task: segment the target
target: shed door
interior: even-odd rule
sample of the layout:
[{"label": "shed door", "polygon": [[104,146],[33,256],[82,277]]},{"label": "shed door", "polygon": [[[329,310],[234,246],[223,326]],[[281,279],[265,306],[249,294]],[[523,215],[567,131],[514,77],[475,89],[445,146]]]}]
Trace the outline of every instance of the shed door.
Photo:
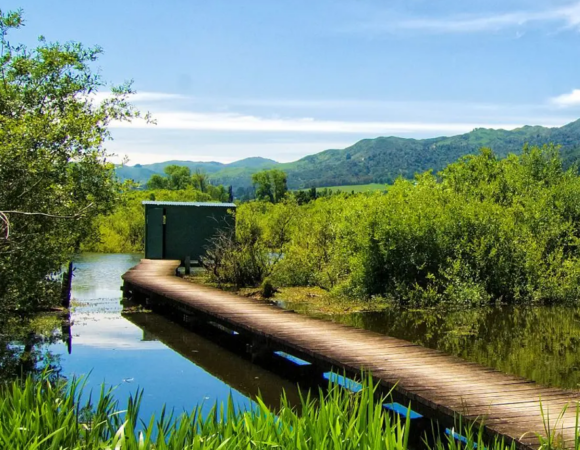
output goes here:
[{"label": "shed door", "polygon": [[152,208],[148,210],[146,226],[147,227],[146,258],[153,259],[162,259],[164,251],[164,235],[163,231],[164,223],[164,212],[163,208]]}]

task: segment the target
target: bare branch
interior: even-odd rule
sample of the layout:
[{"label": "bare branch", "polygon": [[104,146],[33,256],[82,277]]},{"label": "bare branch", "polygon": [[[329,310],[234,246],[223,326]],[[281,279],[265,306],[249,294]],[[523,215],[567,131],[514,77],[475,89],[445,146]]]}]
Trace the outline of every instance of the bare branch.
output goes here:
[{"label": "bare branch", "polygon": [[9,211],[0,211],[0,212],[5,218],[7,214],[14,214],[32,216],[39,216],[51,218],[64,219],[76,219],[82,216],[85,211],[95,205],[91,203],[85,207],[77,213],[73,215],[59,215],[46,213],[36,212],[30,212],[13,210]]},{"label": "bare branch", "polygon": [[10,235],[10,222],[8,218],[4,213],[0,211],[0,219],[5,225],[6,229],[5,233],[5,237],[6,241],[9,237]]}]

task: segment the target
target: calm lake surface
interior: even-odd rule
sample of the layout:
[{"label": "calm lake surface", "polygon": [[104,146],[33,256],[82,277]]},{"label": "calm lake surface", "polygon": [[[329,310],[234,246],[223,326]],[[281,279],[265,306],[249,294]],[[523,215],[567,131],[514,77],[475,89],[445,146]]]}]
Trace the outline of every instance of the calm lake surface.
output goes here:
[{"label": "calm lake surface", "polygon": [[[115,394],[123,408],[129,394],[144,389],[141,417],[147,418],[164,405],[179,412],[203,403],[207,410],[216,402],[224,402],[231,393],[237,405],[248,406],[259,390],[269,406],[278,406],[280,393],[285,389],[291,402],[297,404],[298,392],[295,384],[268,371],[157,314],[141,312],[123,313],[121,302],[121,275],[140,260],[141,255],[112,254],[82,254],[75,261],[76,272],[73,281],[72,345],[70,354],[59,336],[42,345],[38,352],[48,354],[54,365],[67,378],[89,374],[88,387],[97,389],[102,383],[116,387]],[[379,313],[342,314],[323,318],[404,339],[552,386],[580,389],[580,308],[564,307],[495,307],[458,311],[393,309]],[[309,313],[302,305],[285,304],[287,308]]]},{"label": "calm lake surface", "polygon": [[142,255],[110,254],[82,254],[75,261],[76,272],[73,280],[72,353],[68,354],[66,344],[59,342],[48,346],[46,350],[54,356],[62,369],[62,374],[69,377],[89,374],[88,387],[97,387],[104,383],[109,386],[116,386],[115,394],[123,407],[128,396],[139,388],[144,390],[141,417],[148,417],[155,412],[159,412],[164,404],[178,412],[192,410],[195,405],[203,403],[207,411],[216,402],[225,402],[231,392],[236,404],[248,407],[251,402],[248,397],[255,396],[259,389],[268,404],[277,405],[283,388],[292,398],[297,395],[296,386],[166,319],[153,313],[138,313],[122,314],[121,297],[121,275],[140,261]]},{"label": "calm lake surface", "polygon": [[[460,310],[411,310],[393,309],[376,313],[358,313],[330,316],[331,320],[395,337],[436,349],[512,374],[518,375],[545,385],[580,390],[580,308],[565,306],[544,307],[499,306],[495,307]],[[289,303],[285,307],[307,313],[303,306]]]}]

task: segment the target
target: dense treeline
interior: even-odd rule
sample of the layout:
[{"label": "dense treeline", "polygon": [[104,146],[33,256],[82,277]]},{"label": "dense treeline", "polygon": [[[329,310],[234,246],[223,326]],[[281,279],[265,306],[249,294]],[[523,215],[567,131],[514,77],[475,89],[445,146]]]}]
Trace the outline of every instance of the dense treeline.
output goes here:
[{"label": "dense treeline", "polygon": [[263,170],[252,175],[252,181],[255,192],[255,197],[259,200],[265,200],[274,203],[278,203],[284,199],[288,190],[287,187],[287,177],[285,172],[275,169],[268,170]]},{"label": "dense treeline", "polygon": [[250,202],[238,208],[235,240],[222,235],[216,238],[205,262],[216,281],[240,286],[261,284],[267,277],[274,284],[288,286],[320,286],[337,294],[371,299],[377,295],[402,304],[482,304],[492,302],[578,302],[580,290],[580,179],[575,170],[564,170],[558,152],[554,147],[526,148],[521,154],[499,159],[491,150],[483,149],[478,155],[464,157],[436,175],[429,172],[416,176],[415,181],[398,179],[387,193],[319,198],[301,206],[292,198],[280,203]]},{"label": "dense treeline", "polygon": [[[191,175],[184,167],[174,166],[178,170],[171,168],[167,177],[153,176],[148,184],[146,190],[137,189],[138,185],[125,181],[123,191],[113,212],[99,216],[93,222],[95,233],[85,239],[80,250],[104,253],[144,252],[145,225],[143,201],[220,202],[228,202],[231,195],[231,189],[226,189],[222,186],[213,186],[207,180],[201,185],[186,180],[195,178],[198,174]],[[265,202],[288,201],[291,197],[300,205],[322,197],[328,197],[334,195],[349,195],[327,189],[317,190],[313,188],[307,191],[287,192],[283,182],[284,174],[279,171],[267,171],[258,172],[259,176],[255,184],[256,190]],[[178,181],[173,178],[178,174],[182,174],[186,181]],[[268,180],[272,177],[276,181],[272,183]],[[164,180],[158,184],[157,177]]]},{"label": "dense treeline", "polygon": [[158,174],[153,174],[146,184],[147,189],[152,190],[195,190],[208,195],[213,200],[223,202],[233,201],[233,194],[231,186],[227,189],[222,185],[213,185],[209,180],[208,174],[199,169],[192,174],[190,169],[185,166],[171,165],[164,168],[165,177]]}]

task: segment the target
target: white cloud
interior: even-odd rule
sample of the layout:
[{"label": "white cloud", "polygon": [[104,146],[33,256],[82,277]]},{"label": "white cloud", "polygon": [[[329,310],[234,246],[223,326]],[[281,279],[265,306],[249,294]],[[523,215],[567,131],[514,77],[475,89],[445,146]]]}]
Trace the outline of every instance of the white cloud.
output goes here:
[{"label": "white cloud", "polygon": [[[401,134],[421,132],[446,133],[458,133],[467,132],[478,127],[512,129],[522,125],[518,124],[460,123],[456,122],[450,123],[375,121],[362,121],[317,120],[313,118],[270,118],[232,113],[208,113],[180,111],[153,113],[157,124],[156,128],[163,129],[209,131],[241,131],[264,132],[342,133]],[[143,121],[135,121],[131,123],[119,122],[110,125],[119,128],[144,128],[152,126]]]},{"label": "white cloud", "polygon": [[538,14],[524,13],[510,13],[508,14],[489,16],[467,17],[459,17],[448,19],[415,19],[403,21],[399,23],[399,27],[409,29],[418,29],[435,32],[445,32],[449,33],[466,32],[479,32],[489,30],[505,28],[510,26],[521,25],[533,20],[537,20],[541,18]]},{"label": "white cloud", "polygon": [[129,159],[128,165],[141,164],[147,164],[171,160],[208,161],[215,161],[223,163],[229,163],[249,157],[260,156],[273,159],[279,162],[289,162],[297,160],[307,155],[330,149],[340,149],[348,147],[364,136],[356,136],[348,135],[342,140],[319,141],[315,140],[295,141],[290,140],[279,142],[261,142],[259,135],[247,143],[233,142],[201,143],[191,136],[188,144],[174,143],[148,134],[148,138],[146,143],[131,142],[131,140],[114,140],[107,148],[118,156],[111,158],[111,162],[120,163],[126,155]]},{"label": "white cloud", "polygon": [[131,102],[152,102],[172,100],[186,99],[187,97],[183,95],[177,94],[157,92],[137,92],[137,93],[130,95],[129,98]]},{"label": "white cloud", "polygon": [[411,18],[407,19],[399,17],[395,21],[393,16],[374,18],[362,26],[363,30],[379,32],[391,32],[395,30],[419,30],[434,33],[473,33],[487,31],[495,31],[508,28],[519,27],[532,23],[548,22],[559,23],[565,28],[580,28],[580,2],[576,2],[560,8],[537,10],[517,11],[499,14],[475,15],[477,14],[449,16],[438,18],[427,17],[423,18]]},{"label": "white cloud", "polygon": [[562,107],[580,106],[580,89],[573,89],[572,92],[555,97],[551,101],[555,104]]},{"label": "white cloud", "polygon": [[568,27],[573,28],[580,28],[580,2],[568,6],[557,11],[557,13],[566,23]]},{"label": "white cloud", "polygon": [[116,350],[155,350],[167,348],[165,345],[157,341],[142,341],[143,331],[138,327],[120,316],[119,313],[92,313],[77,313],[73,314],[73,324],[72,328],[73,338],[73,348],[81,346],[95,348],[113,348]]},{"label": "white cloud", "polygon": [[[118,156],[112,160],[119,163],[124,155],[128,155],[131,164],[164,161],[168,159],[230,162],[251,156],[263,156],[283,162],[296,160],[306,155],[332,148],[344,148],[361,139],[392,135],[401,137],[424,138],[465,133],[477,127],[511,129],[524,125],[560,126],[575,119],[554,112],[564,112],[560,105],[564,100],[551,100],[541,104],[498,104],[424,101],[397,101],[357,99],[274,99],[181,97],[163,93],[144,93],[142,107],[150,109],[157,124],[153,125],[141,121],[111,124],[114,140],[108,144],[107,148]],[[443,122],[436,120],[443,116],[447,119]],[[222,108],[226,104],[235,109]]]}]

